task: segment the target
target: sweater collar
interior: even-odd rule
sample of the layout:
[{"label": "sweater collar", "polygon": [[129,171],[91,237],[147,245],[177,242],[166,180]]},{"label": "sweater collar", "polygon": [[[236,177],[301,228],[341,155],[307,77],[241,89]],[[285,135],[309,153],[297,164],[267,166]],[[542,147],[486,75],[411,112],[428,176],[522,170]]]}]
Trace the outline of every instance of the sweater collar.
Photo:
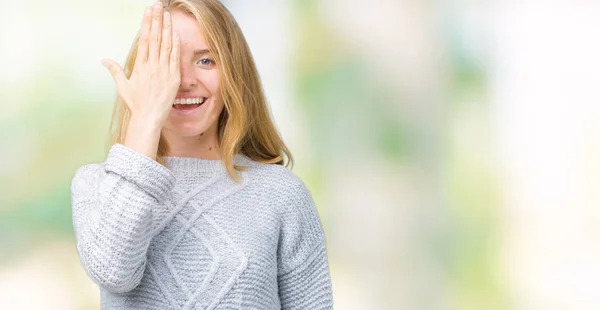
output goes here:
[{"label": "sweater collar", "polygon": [[[167,156],[163,156],[163,159],[167,168],[172,171],[175,176],[194,175],[212,175],[220,173],[226,173],[226,169],[224,163],[221,159],[206,159],[191,157]],[[239,153],[234,156],[233,161],[234,165],[243,166],[253,166],[257,163],[245,155]]]}]

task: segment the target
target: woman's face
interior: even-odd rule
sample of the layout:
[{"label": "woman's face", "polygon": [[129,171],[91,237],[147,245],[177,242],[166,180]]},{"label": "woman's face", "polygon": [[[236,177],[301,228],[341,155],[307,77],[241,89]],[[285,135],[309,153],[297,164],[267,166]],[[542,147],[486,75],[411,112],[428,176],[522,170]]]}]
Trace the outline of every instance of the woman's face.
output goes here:
[{"label": "woman's face", "polygon": [[[201,27],[195,17],[179,10],[171,10],[171,14],[173,29],[180,37],[180,63],[181,83],[174,106],[164,126],[172,135],[183,137],[197,136],[201,134],[205,137],[216,134],[219,116],[223,109],[223,104],[220,92],[219,72],[213,58],[209,53],[207,44]],[[189,99],[195,102],[205,101],[201,104],[185,105],[178,105],[179,101]],[[186,109],[177,109],[182,106]]]}]

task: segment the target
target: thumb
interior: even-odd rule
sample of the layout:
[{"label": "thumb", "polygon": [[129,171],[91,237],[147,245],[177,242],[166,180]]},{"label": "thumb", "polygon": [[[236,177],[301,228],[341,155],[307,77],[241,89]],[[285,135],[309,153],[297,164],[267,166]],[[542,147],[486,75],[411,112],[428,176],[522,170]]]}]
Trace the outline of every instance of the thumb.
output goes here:
[{"label": "thumb", "polygon": [[102,59],[101,63],[104,66],[109,70],[115,82],[118,89],[123,89],[124,83],[125,85],[126,78],[122,68],[119,64],[112,60],[108,59]]}]

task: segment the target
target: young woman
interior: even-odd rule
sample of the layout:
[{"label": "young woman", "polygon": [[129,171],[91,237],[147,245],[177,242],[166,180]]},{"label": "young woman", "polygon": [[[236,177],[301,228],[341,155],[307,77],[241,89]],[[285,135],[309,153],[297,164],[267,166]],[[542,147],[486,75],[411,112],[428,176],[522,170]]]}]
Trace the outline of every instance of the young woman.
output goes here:
[{"label": "young woman", "polygon": [[102,309],[332,309],[332,292],[323,229],[311,195],[302,181],[287,169],[292,158],[272,123],[253,59],[240,29],[228,10],[216,0],[162,0],[146,10],[141,29],[123,69],[113,60],[102,60],[115,79],[118,95],[113,122],[115,129],[113,143],[104,162],[84,165],[76,172],[71,184],[72,212],[77,249],[83,266],[90,278],[100,286]]}]

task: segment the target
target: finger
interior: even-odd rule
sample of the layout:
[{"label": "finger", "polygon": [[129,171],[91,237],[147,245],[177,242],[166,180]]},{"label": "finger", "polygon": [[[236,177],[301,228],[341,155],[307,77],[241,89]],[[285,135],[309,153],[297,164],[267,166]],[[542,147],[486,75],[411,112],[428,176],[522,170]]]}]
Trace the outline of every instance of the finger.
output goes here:
[{"label": "finger", "polygon": [[170,72],[171,74],[175,73],[179,74],[180,68],[180,39],[177,33],[173,33],[173,46],[170,55]]},{"label": "finger", "polygon": [[102,64],[108,69],[112,76],[114,80],[117,87],[117,89],[119,93],[124,89],[125,83],[127,79],[122,68],[119,64],[112,60],[108,59],[102,59]]},{"label": "finger", "polygon": [[161,41],[162,23],[163,16],[162,11],[163,11],[161,2],[157,2],[153,8],[153,13],[152,22],[149,39],[149,52],[148,61],[150,62],[157,63],[159,59],[159,50]]},{"label": "finger", "polygon": [[136,59],[136,63],[146,63],[148,56],[148,38],[150,30],[152,19],[151,20],[152,14],[152,7],[147,7],[145,11],[138,41],[138,49]]},{"label": "finger", "polygon": [[164,12],[162,38],[160,56],[160,62],[161,66],[163,65],[168,66],[172,47],[172,35],[171,18],[169,12]]}]

